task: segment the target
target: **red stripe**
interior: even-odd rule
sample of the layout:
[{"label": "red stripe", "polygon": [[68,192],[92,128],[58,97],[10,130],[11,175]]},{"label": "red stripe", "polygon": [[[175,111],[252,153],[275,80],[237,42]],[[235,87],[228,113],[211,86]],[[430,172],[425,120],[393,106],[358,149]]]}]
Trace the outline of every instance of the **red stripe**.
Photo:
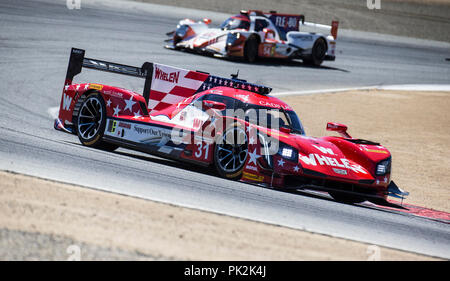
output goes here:
[{"label": "red stripe", "polygon": [[168,93],[158,92],[160,91],[151,90],[149,97],[150,99],[155,100],[159,100],[159,101],[163,99],[167,94]]},{"label": "red stripe", "polygon": [[165,102],[161,102],[157,104],[152,110],[153,111],[159,111],[164,109],[172,105],[173,104],[163,103]]},{"label": "red stripe", "polygon": [[210,75],[194,71],[190,71],[186,74],[185,78],[196,80],[204,82],[209,76]]},{"label": "red stripe", "polygon": [[189,97],[193,95],[197,90],[198,89],[193,89],[187,88],[180,86],[176,85],[170,92],[170,94],[171,94],[183,97]]}]

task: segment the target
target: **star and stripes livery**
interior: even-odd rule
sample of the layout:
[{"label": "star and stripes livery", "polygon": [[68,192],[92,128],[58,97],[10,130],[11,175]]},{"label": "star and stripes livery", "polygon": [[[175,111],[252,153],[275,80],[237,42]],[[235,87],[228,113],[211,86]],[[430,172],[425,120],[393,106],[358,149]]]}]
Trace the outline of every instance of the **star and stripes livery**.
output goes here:
[{"label": "star and stripes livery", "polygon": [[[164,157],[203,166],[214,166],[220,176],[272,188],[313,189],[327,191],[337,200],[386,200],[388,195],[404,197],[409,194],[397,187],[391,179],[391,153],[378,143],[351,137],[347,132],[347,126],[337,123],[327,123],[327,130],[337,132],[341,136],[312,137],[306,136],[300,120],[292,108],[278,98],[268,95],[272,88],[247,82],[236,77],[228,78],[211,75],[205,72],[188,70],[161,64],[145,62],[141,68],[93,59],[84,58],[84,50],[72,49],[71,55],[61,98],[59,114],[54,124],[55,129],[77,135],[83,145],[111,151],[121,146]],[[146,79],[142,94],[118,87],[94,83],[72,83],[73,79],[84,68],[93,69]],[[244,110],[246,114],[254,109],[254,115],[229,115],[230,110],[235,113]],[[258,122],[270,120],[278,123]]]}]

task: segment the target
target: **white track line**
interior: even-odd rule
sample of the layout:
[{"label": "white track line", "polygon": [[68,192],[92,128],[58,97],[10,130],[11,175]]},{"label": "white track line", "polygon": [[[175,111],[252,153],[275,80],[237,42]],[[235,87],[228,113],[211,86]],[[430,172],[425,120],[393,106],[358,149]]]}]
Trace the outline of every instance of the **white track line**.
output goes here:
[{"label": "white track line", "polygon": [[272,93],[273,96],[280,96],[303,95],[329,93],[349,91],[356,90],[382,90],[405,91],[450,91],[450,84],[403,84],[401,85],[381,85],[360,87],[346,88],[340,88],[328,89],[316,90],[298,91],[280,92],[276,93]]}]

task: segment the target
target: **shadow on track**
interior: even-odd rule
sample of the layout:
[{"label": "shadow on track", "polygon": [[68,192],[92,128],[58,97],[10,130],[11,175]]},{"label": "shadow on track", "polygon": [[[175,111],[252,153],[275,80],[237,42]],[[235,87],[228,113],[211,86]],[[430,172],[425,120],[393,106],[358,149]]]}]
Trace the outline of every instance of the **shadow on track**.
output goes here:
[{"label": "shadow on track", "polygon": [[[205,167],[190,164],[179,161],[169,159],[161,158],[157,156],[127,149],[128,148],[122,148],[122,150],[110,152],[111,154],[123,156],[137,159],[171,167],[186,170],[193,172],[216,177],[219,177],[213,166]],[[281,192],[322,200],[343,204],[352,205],[356,207],[361,208],[390,213],[400,213],[397,211],[408,210],[408,209],[402,206],[385,201],[372,205],[365,203],[366,202],[355,204],[340,202],[337,201],[328,196],[326,192],[315,192],[307,190],[297,189],[296,190],[290,189],[269,188],[254,184],[256,186],[263,188],[270,189],[276,192]],[[79,143],[67,141],[65,142],[74,145],[83,146]],[[386,209],[382,207],[389,207],[393,209]],[[233,181],[224,178],[224,180]],[[106,150],[105,153],[109,153]]]}]

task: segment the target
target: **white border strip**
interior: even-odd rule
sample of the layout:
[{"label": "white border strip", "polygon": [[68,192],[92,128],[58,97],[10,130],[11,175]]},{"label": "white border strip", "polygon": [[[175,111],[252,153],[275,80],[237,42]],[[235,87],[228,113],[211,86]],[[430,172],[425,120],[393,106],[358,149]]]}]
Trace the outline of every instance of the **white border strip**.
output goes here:
[{"label": "white border strip", "polygon": [[307,95],[327,93],[342,92],[356,90],[382,90],[405,91],[450,91],[450,84],[404,84],[402,85],[388,85],[368,86],[362,87],[344,88],[326,89],[318,90],[296,91],[282,92],[272,93],[273,96],[280,96],[303,95]]}]

